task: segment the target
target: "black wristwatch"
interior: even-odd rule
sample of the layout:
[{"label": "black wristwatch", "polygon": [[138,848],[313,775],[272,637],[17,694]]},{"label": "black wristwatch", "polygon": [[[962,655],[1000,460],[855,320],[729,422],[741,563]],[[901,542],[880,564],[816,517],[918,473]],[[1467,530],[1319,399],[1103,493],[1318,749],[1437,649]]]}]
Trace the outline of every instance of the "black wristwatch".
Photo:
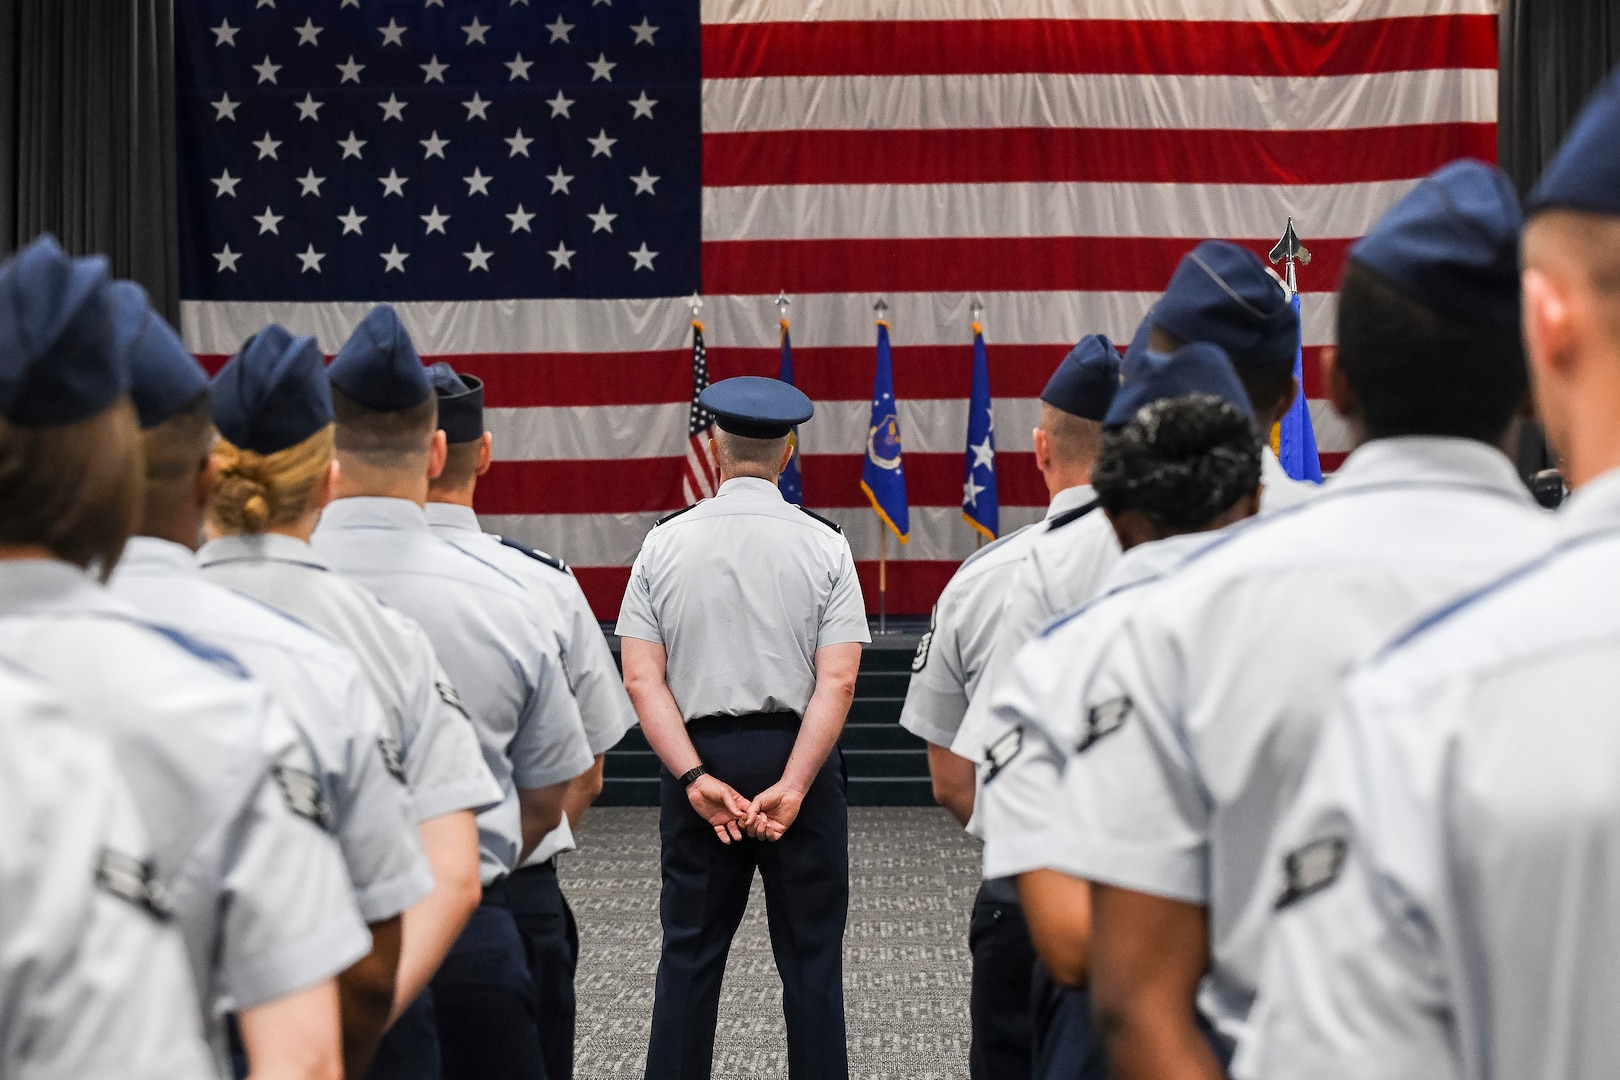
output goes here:
[{"label": "black wristwatch", "polygon": [[680,782],[683,786],[683,788],[688,787],[704,775],[708,775],[708,771],[704,766],[700,765],[685,773],[680,778]]}]

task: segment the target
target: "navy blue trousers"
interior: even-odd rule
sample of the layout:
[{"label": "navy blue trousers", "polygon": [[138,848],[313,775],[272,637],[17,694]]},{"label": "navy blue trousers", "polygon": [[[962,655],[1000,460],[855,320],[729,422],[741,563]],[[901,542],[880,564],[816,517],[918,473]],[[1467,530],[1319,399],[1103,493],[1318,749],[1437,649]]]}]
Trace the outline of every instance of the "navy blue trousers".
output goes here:
[{"label": "navy blue trousers", "polygon": [[971,1039],[969,1061],[971,1080],[1030,1080],[1032,1063],[1031,976],[1037,958],[1020,904],[1009,896],[1010,889],[997,890],[992,883],[981,883],[971,912],[969,938],[972,967],[970,998]]},{"label": "navy blue trousers", "polygon": [[431,983],[439,1039],[443,1080],[547,1080],[536,1017],[537,998],[520,937],[508,902],[504,881],[486,887],[484,902],[477,908]]},{"label": "navy blue trousers", "polygon": [[538,1029],[548,1080],[572,1080],[576,1021],[575,979],[579,949],[576,922],[559,884],[554,860],[543,865],[520,868],[507,878],[512,913],[524,946],[527,962],[536,992]]},{"label": "navy blue trousers", "polygon": [[[743,916],[756,868],[763,879],[771,944],[782,982],[790,1077],[794,1080],[846,1080],[848,1071],[842,980],[842,947],[849,897],[848,820],[842,757],[836,748],[807,792],[798,817],[780,840],[721,843],[710,825],[693,811],[682,784],[665,769],[661,777],[662,891],[660,909],[663,937],[646,1071],[647,1080],[709,1080],[722,979],[732,938]],[[791,713],[697,719],[687,726],[694,745],[709,772],[750,799],[780,779],[798,733],[799,719]]]},{"label": "navy blue trousers", "polygon": [[1094,1026],[1088,992],[1057,984],[1043,964],[1037,961],[1033,971],[1030,997],[1034,1031],[1034,1059],[1032,1073],[1034,1080],[1107,1080],[1109,1075],[1104,1044]]},{"label": "navy blue trousers", "polygon": [[389,1029],[382,1039],[367,1075],[365,1080],[440,1080],[441,1068],[437,1023],[431,989],[427,987]]}]

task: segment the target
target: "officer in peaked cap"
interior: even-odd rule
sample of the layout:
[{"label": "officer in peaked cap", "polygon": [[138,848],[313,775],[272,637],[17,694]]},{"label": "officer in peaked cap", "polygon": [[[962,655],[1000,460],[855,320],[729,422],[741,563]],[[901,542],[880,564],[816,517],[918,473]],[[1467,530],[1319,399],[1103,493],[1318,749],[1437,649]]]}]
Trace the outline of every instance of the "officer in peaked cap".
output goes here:
[{"label": "officer in peaked cap", "polygon": [[[112,287],[116,347],[124,351],[131,366],[132,390],[141,418],[146,480],[141,521],[109,583],[113,592],[155,620],[181,629],[237,658],[272,694],[296,724],[312,757],[333,833],[342,849],[359,909],[371,928],[371,954],[342,974],[346,1072],[362,1076],[390,1017],[401,941],[401,914],[430,893],[434,879],[411,820],[402,770],[389,766],[399,758],[398,741],[353,654],[338,641],[261,603],[203,578],[194,556],[217,477],[208,465],[215,432],[206,374],[134,283],[116,282]],[[282,349],[282,335],[260,334],[248,352]]]},{"label": "officer in peaked cap", "polygon": [[426,513],[434,534],[524,583],[534,596],[536,616],[553,622],[594,761],[592,769],[572,783],[564,807],[564,817],[508,879],[513,914],[524,941],[537,993],[541,1041],[549,1080],[567,1080],[572,1076],[576,1008],[574,986],[579,944],[574,918],[557,880],[557,855],[576,849],[572,829],[601,790],[604,754],[637,722],[607,641],[573,573],[560,558],[482,530],[472,506],[478,479],[489,467],[492,441],[484,420],[484,386],[480,380],[439,361],[428,369],[439,403],[438,424],[447,441],[446,467],[430,485]]},{"label": "officer in peaked cap", "polygon": [[[1535,507],[1498,443],[1524,401],[1527,385],[1519,335],[1518,206],[1510,182],[1491,165],[1459,161],[1424,179],[1352,248],[1340,291],[1337,363],[1326,373],[1335,405],[1359,443],[1321,495],[1243,526],[1182,563],[1132,609],[1087,683],[1079,706],[1098,728],[1066,764],[1065,788],[1080,794],[1068,808],[1067,873],[1090,882],[1092,932],[1087,977],[1118,1080],[1213,1067],[1194,1026],[1195,1006],[1231,1041],[1246,1032],[1263,952],[1263,933],[1278,896],[1266,854],[1281,816],[1295,795],[1343,676],[1415,619],[1528,558],[1549,543],[1550,517]],[[1269,658],[1263,677],[1241,677],[1260,655]]]},{"label": "officer in peaked cap", "polygon": [[313,536],[313,549],[335,570],[349,576],[422,625],[468,713],[504,799],[478,816],[483,898],[432,983],[445,1078],[537,1077],[544,1069],[534,987],[512,911],[507,877],[559,822],[569,782],[591,768],[592,758],[553,625],[536,614],[534,598],[516,579],[432,535],[424,510],[430,482],[445,467],[445,441],[437,426],[437,398],[419,356],[395,310],[382,304],[367,314],[328,369],[336,421],[337,485]]},{"label": "officer in peaked cap", "polygon": [[[928,743],[935,798],[967,826],[973,814],[976,782],[973,761],[951,749],[989,666],[992,649],[1001,629],[1006,596],[1020,566],[1045,530],[1083,519],[1096,506],[1088,479],[1097,448],[1098,425],[1119,383],[1120,355],[1104,335],[1087,335],[1065,356],[1041,393],[1041,420],[1033,435],[1037,460],[1051,499],[1044,520],[997,539],[964,562],[942,592],[916,656],[900,723]],[[1011,881],[983,881],[973,904],[969,941],[973,962],[970,1067],[973,1077],[1028,1077],[1032,1071],[1031,990],[1035,955]]]},{"label": "officer in peaked cap", "polygon": [[184,936],[199,1006],[220,1075],[231,1074],[222,1015],[235,1010],[251,1066],[269,1073],[308,1065],[336,1073],[340,1030],[331,978],[371,950],[339,849],[327,830],[329,810],[306,749],[284,712],[232,657],[167,626],[159,627],[96,582],[111,572],[141,511],[140,432],[129,398],[130,360],[117,344],[105,261],[68,259],[50,240],[40,240],[0,268],[0,476],[0,545],[13,555],[0,561],[0,656],[56,684],[80,718],[110,741],[152,843],[152,859],[119,873],[123,893],[155,914],[172,917]]},{"label": "officer in peaked cap", "polygon": [[[1524,323],[1536,403],[1576,490],[1555,521],[1561,543],[1547,554],[1421,622],[1351,680],[1270,856],[1273,887],[1285,900],[1270,926],[1244,1074],[1262,1078],[1352,1072],[1375,1059],[1388,1075],[1601,1077],[1620,1059],[1620,1036],[1609,1006],[1620,979],[1612,918],[1617,889],[1608,869],[1620,842],[1613,684],[1620,630],[1620,457],[1614,452],[1620,376],[1620,276],[1620,77],[1612,76],[1595,92],[1527,199],[1523,262]],[[1466,287],[1464,265],[1442,288]]]},{"label": "officer in peaked cap", "polygon": [[789,433],[814,413],[803,393],[773,378],[740,377],[711,384],[698,401],[717,418],[713,444],[723,481],[713,497],[663,519],[650,531],[633,566],[618,620],[626,685],[645,734],[661,761],[662,956],[659,964],[646,1073],[649,1080],[708,1078],[725,957],[746,905],[756,867],[764,879],[774,950],[783,984],[790,1075],[797,1080],[835,1080],[848,1074],[842,987],[842,942],[848,903],[847,817],[842,759],[835,745],[853,694],[862,645],[871,639],[850,547],[838,527],[783,500],[776,482],[790,455]]},{"label": "officer in peaked cap", "polygon": [[211,541],[197,553],[203,578],[283,611],[347,644],[384,712],[378,741],[386,765],[408,788],[410,822],[432,864],[436,895],[405,910],[392,1022],[366,1075],[377,1080],[438,1080],[440,1052],[427,981],[477,904],[478,847],[474,813],[500,804],[503,795],[483,759],[477,738],[422,628],[353,581],[331,571],[307,542],[331,493],[334,413],[323,358],[316,342],[273,325],[259,332],[213,379],[213,415],[222,436],[212,456],[220,480],[208,510]]}]

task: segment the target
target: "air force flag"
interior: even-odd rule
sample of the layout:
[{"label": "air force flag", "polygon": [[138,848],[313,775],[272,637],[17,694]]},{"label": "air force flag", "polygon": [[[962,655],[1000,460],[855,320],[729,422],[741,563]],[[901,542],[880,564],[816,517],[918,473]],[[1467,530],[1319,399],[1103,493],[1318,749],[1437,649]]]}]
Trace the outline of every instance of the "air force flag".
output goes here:
[{"label": "air force flag", "polygon": [[964,519],[977,531],[993,541],[999,534],[999,510],[991,398],[986,350],[980,324],[975,321],[972,383],[970,395],[962,511]]},{"label": "air force flag", "polygon": [[877,324],[877,361],[872,404],[861,487],[884,524],[905,544],[909,538],[909,514],[902,458],[901,436],[894,393],[888,324],[880,319]]}]

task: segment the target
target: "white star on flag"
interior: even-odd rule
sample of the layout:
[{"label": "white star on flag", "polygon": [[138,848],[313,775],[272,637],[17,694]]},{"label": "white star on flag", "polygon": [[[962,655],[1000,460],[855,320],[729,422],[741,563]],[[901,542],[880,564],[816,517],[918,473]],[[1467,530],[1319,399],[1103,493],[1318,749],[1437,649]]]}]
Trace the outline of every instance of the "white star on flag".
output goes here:
[{"label": "white star on flag", "polygon": [[367,220],[366,216],[358,214],[355,208],[352,204],[347,215],[339,215],[338,219],[343,225],[343,236],[352,233],[363,236],[361,225]]},{"label": "white star on flag", "polygon": [[559,13],[554,23],[550,24],[545,27],[551,34],[550,43],[560,42],[569,43],[569,32],[574,28],[573,24],[566,23],[560,13]]},{"label": "white star on flag", "polygon": [[629,177],[636,187],[636,194],[655,194],[654,185],[662,178],[650,174],[648,169],[644,166],[639,175]]},{"label": "white star on flag", "polygon": [[553,118],[560,116],[567,118],[571,118],[569,110],[575,101],[566,97],[560,88],[555,98],[547,100],[547,104],[551,106]]},{"label": "white star on flag", "polygon": [[265,58],[260,64],[251,66],[253,70],[259,74],[258,84],[268,82],[273,84],[277,83],[276,73],[281,69],[281,65],[273,64],[267,54]]},{"label": "white star on flag", "polygon": [[346,159],[350,157],[361,158],[361,148],[366,144],[367,140],[359,140],[352,129],[347,139],[336,142],[343,150],[342,158]]},{"label": "white star on flag", "polygon": [[475,243],[475,248],[471,251],[462,253],[469,261],[468,273],[478,268],[488,272],[489,268],[488,263],[493,253],[482,250],[481,244]]},{"label": "white star on flag", "polygon": [[469,45],[475,43],[486,44],[485,35],[489,27],[480,23],[476,15],[471,23],[460,28],[467,36],[465,44]]},{"label": "white star on flag", "polygon": [[301,273],[312,270],[320,274],[321,270],[320,264],[326,254],[316,252],[311,242],[303,253],[296,253],[298,259],[302,262]]},{"label": "white star on flag", "polygon": [[396,242],[388,252],[383,252],[379,254],[385,263],[385,274],[392,271],[404,272],[404,260],[409,257],[409,253],[399,251]]},{"label": "white star on flag", "polygon": [[612,223],[619,215],[606,212],[605,204],[601,204],[597,213],[585,215],[593,222],[593,233],[603,231],[612,232]]},{"label": "white star on flag", "polygon": [[217,272],[223,272],[227,271],[236,272],[236,264],[243,254],[239,252],[232,252],[228,244],[225,244],[221,251],[211,255],[218,261]]},{"label": "white star on flag", "polygon": [[236,120],[235,111],[241,104],[232,100],[228,94],[223,94],[219,101],[210,103],[216,110],[216,121],[225,119]]},{"label": "white star on flag", "polygon": [[964,484],[964,488],[963,501],[965,505],[976,508],[976,500],[977,494],[985,490],[984,486],[975,484],[970,477]]},{"label": "white star on flag", "polygon": [[547,252],[554,260],[553,270],[566,268],[571,269],[571,259],[576,251],[567,248],[560,240],[557,248]]},{"label": "white star on flag", "polygon": [[653,107],[658,103],[656,99],[650,99],[644,89],[637,98],[628,103],[634,110],[632,119],[643,118],[653,119]]},{"label": "white star on flag", "polygon": [[585,140],[593,147],[592,157],[601,156],[612,157],[611,147],[619,140],[607,136],[604,128],[599,131],[599,136]]},{"label": "white star on flag", "polygon": [[322,32],[323,28],[314,25],[311,18],[306,18],[305,24],[301,27],[294,28],[299,37],[299,47],[306,44],[318,46],[318,35]]},{"label": "white star on flag", "polygon": [[443,73],[447,70],[449,65],[439,62],[435,53],[427,63],[418,65],[424,73],[424,84],[428,82],[435,82],[444,83]]},{"label": "white star on flag", "polygon": [[324,103],[315,101],[311,93],[307,92],[303,101],[294,103],[299,111],[299,120],[314,120],[319,122],[318,112]]},{"label": "white star on flag", "polygon": [[277,159],[276,149],[283,143],[272,138],[267,130],[262,139],[249,144],[260,150],[258,160],[262,160],[267,157],[273,160]]},{"label": "white star on flag", "polygon": [[240,28],[232,28],[226,19],[219,26],[211,28],[216,37],[215,47],[226,45],[235,46],[235,37]]},{"label": "white star on flag", "polygon": [[320,196],[320,186],[326,178],[315,176],[312,166],[304,177],[295,178],[302,188],[300,197],[310,195]]},{"label": "white star on flag", "polygon": [[390,173],[387,177],[378,178],[384,189],[384,196],[393,195],[404,197],[404,186],[408,178],[398,176],[397,170],[391,168]]},{"label": "white star on flag", "polygon": [[253,218],[260,226],[260,235],[267,233],[279,235],[278,224],[286,216],[274,214],[271,207],[267,206],[264,213]]},{"label": "white star on flag", "polygon": [[377,28],[383,37],[382,46],[391,45],[402,46],[402,40],[403,34],[407,28],[398,26],[396,19],[391,17],[388,26]]},{"label": "white star on flag", "polygon": [[628,253],[635,263],[632,271],[637,271],[642,269],[653,270],[653,261],[659,253],[655,251],[649,251],[644,241],[638,251],[632,251]]},{"label": "white star on flag", "polygon": [[220,178],[215,178],[210,181],[216,185],[216,198],[228,195],[234,197],[236,185],[241,182],[241,178],[232,178],[227,170],[223,170]]},{"label": "white star on flag", "polygon": [[528,147],[534,140],[523,135],[520,127],[513,136],[504,138],[510,148],[509,157],[521,156],[529,157]]},{"label": "white star on flag", "polygon": [[551,194],[570,194],[569,185],[575,177],[565,173],[559,164],[556,172],[546,177],[552,184]]},{"label": "white star on flag", "polygon": [[980,468],[993,469],[994,465],[995,452],[991,438],[988,434],[983,443],[975,445],[970,444],[970,449],[974,455],[974,462],[972,467],[975,471]]},{"label": "white star on flag", "polygon": [[391,92],[388,101],[377,103],[383,112],[383,121],[394,120],[403,122],[403,111],[407,103],[399,101],[396,94]]},{"label": "white star on flag", "polygon": [[617,62],[611,62],[607,60],[604,53],[599,53],[598,59],[593,62],[588,62],[587,66],[593,71],[592,82],[602,80],[612,82],[611,71],[617,66]]},{"label": "white star on flag", "polygon": [[653,35],[661,28],[650,24],[650,21],[645,15],[639,25],[633,25],[629,28],[635,35],[635,45],[644,43],[654,45]]},{"label": "white star on flag", "polygon": [[341,74],[340,85],[352,81],[358,84],[360,80],[360,72],[367,66],[355,62],[352,52],[345,63],[335,65]]},{"label": "white star on flag", "polygon": [[480,95],[475,91],[473,98],[462,103],[468,111],[467,121],[476,117],[480,119],[487,119],[487,110],[491,102],[481,99]]},{"label": "white star on flag", "polygon": [[492,178],[482,174],[479,168],[475,166],[474,174],[462,178],[468,184],[468,195],[479,194],[488,195],[488,184]]},{"label": "white star on flag", "polygon": [[445,159],[444,148],[449,145],[449,140],[441,139],[435,130],[431,132],[429,139],[419,140],[420,144],[424,147],[424,159],[435,157]]},{"label": "white star on flag", "polygon": [[436,232],[446,235],[444,225],[450,219],[450,215],[441,214],[435,204],[429,215],[421,215],[421,219],[426,223],[425,233],[430,234]]},{"label": "white star on flag", "polygon": [[525,211],[521,203],[517,207],[515,212],[506,214],[507,219],[511,222],[511,232],[521,231],[531,232],[530,223],[536,215]]},{"label": "white star on flag", "polygon": [[504,62],[510,72],[509,81],[515,81],[520,78],[528,82],[528,69],[533,66],[533,62],[524,60],[519,51],[512,61]]}]

